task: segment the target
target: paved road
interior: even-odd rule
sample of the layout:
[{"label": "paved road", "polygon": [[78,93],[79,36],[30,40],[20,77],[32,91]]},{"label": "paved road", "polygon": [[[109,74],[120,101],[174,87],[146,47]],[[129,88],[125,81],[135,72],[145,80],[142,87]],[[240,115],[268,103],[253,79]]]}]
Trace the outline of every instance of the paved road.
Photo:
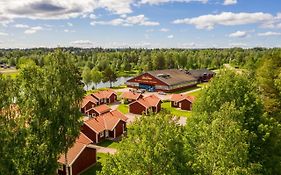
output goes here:
[{"label": "paved road", "polygon": [[137,118],[141,116],[141,115],[134,114],[130,113],[128,113],[124,115],[128,117],[127,123],[129,124],[132,124],[136,119]]}]

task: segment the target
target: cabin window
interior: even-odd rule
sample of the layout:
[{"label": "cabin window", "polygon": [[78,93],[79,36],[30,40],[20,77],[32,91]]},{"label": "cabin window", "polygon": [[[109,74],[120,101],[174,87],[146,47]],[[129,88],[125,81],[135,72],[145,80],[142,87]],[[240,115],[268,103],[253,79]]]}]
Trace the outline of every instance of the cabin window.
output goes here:
[{"label": "cabin window", "polygon": [[178,105],[179,104],[175,101],[174,100],[174,105]]},{"label": "cabin window", "polygon": [[104,137],[104,132],[101,132],[100,135],[100,137]]},{"label": "cabin window", "polygon": [[109,137],[109,132],[107,131],[109,130],[105,131],[105,137]]}]

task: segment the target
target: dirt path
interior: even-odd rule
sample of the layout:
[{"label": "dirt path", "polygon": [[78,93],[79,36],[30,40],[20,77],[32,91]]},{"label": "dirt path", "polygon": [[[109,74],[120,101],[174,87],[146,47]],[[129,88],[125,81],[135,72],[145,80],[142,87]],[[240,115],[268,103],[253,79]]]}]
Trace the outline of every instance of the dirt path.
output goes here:
[{"label": "dirt path", "polygon": [[98,146],[93,144],[89,144],[91,145],[87,145],[89,146],[87,147],[94,148],[97,150],[97,153],[106,153],[107,155],[107,153],[111,154],[115,154],[117,151],[118,150],[113,148],[109,148]]}]

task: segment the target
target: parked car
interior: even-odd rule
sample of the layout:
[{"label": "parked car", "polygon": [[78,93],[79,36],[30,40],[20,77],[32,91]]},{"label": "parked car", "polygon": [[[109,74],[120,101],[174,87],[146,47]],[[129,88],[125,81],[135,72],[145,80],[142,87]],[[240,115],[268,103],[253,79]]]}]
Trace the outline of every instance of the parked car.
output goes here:
[{"label": "parked car", "polygon": [[144,89],[140,89],[136,91],[138,92],[136,93],[142,93],[140,94],[145,93],[145,90]]},{"label": "parked car", "polygon": [[166,93],[162,91],[159,91],[158,94],[161,95],[166,95]]}]

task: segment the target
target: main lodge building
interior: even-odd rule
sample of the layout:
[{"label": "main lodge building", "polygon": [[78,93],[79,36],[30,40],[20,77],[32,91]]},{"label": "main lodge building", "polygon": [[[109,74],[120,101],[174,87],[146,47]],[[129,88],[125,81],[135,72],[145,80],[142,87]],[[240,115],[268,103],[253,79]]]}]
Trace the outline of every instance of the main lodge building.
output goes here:
[{"label": "main lodge building", "polygon": [[[158,91],[171,92],[189,87],[194,86],[198,83],[201,82],[202,77],[204,77],[204,80],[207,81],[215,74],[207,69],[203,69],[199,71],[188,71],[180,69],[167,69],[165,70],[161,70],[149,71],[130,79],[126,82],[126,86],[134,88],[145,89],[149,91]],[[196,75],[192,74],[196,73]]]}]

